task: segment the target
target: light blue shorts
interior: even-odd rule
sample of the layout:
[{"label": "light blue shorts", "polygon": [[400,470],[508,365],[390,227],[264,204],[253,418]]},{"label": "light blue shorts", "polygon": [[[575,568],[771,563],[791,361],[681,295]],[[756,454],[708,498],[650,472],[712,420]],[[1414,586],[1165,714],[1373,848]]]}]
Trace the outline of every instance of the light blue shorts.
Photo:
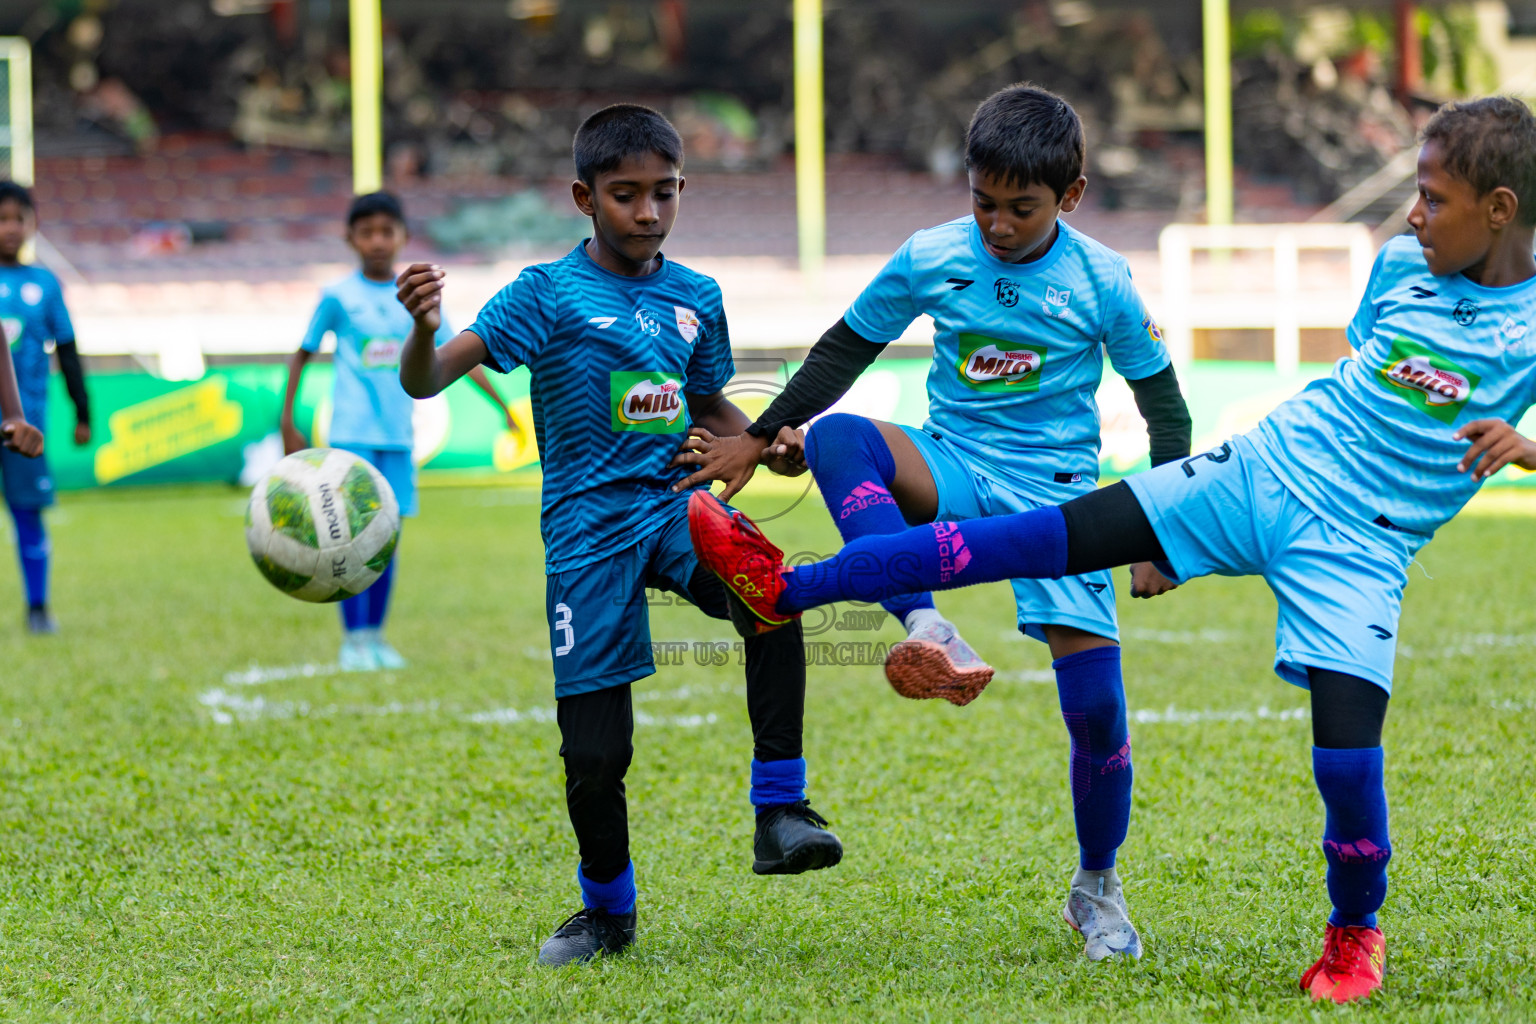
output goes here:
[{"label": "light blue shorts", "polygon": [[1204,575],[1263,576],[1278,602],[1275,672],[1288,682],[1307,688],[1307,667],[1334,670],[1367,679],[1390,693],[1402,594],[1408,578],[1402,558],[1358,540],[1321,519],[1285,486],[1245,437],[1240,436],[1211,451],[1178,463],[1169,463],[1126,479],[1159,539],[1177,582]]},{"label": "light blue shorts", "polygon": [[394,493],[402,516],[415,516],[418,512],[418,503],[415,468],[410,450],[383,449],[333,443],[332,447],[354,454],[373,465],[382,474]]},{"label": "light blue shorts", "polygon": [[[1094,481],[1069,478],[1054,482],[1043,481],[1029,493],[1022,493],[983,474],[965,454],[943,438],[920,429],[903,426],[903,431],[910,437],[922,455],[934,479],[938,494],[937,520],[944,521],[1003,516],[1063,502],[1095,489]],[[1016,602],[1018,628],[1029,636],[1045,642],[1044,625],[1068,626],[1118,641],[1114,588],[1109,570],[1056,580],[1017,579],[1011,580]]]}]

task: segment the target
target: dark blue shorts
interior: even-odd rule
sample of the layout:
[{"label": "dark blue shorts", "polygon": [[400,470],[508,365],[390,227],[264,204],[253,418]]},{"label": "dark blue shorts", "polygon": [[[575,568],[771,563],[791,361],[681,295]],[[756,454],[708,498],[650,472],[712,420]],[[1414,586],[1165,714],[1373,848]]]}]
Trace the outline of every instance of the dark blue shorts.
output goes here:
[{"label": "dark blue shorts", "polygon": [[54,486],[45,456],[29,458],[0,446],[0,480],[3,484],[3,493],[6,504],[11,508],[38,509],[54,505]]},{"label": "dark blue shorts", "polygon": [[674,593],[697,604],[688,588],[698,564],[689,536],[685,501],[675,503],[676,515],[626,549],[599,562],[547,576],[546,603],[557,699],[629,683],[654,673],[646,591],[647,587]]}]

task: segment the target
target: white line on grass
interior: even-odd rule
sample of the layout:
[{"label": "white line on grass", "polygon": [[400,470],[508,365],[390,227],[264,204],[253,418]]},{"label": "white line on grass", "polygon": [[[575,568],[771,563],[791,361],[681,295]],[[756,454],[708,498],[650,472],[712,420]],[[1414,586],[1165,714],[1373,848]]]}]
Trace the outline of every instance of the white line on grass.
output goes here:
[{"label": "white line on grass", "polygon": [[[527,722],[544,723],[556,721],[556,709],[549,707],[536,707],[527,710],[508,707],[471,713],[464,716],[465,721],[480,724],[507,725]],[[635,724],[643,726],[668,726],[680,728],[695,728],[718,723],[718,717],[715,713],[688,715],[658,716],[639,710],[633,712]]]},{"label": "white line on grass", "polygon": [[330,717],[338,715],[379,716],[410,714],[428,714],[438,711],[438,701],[394,702],[375,705],[333,703],[316,707],[305,701],[274,701],[260,696],[250,697],[214,688],[199,695],[198,702],[209,709],[210,716],[216,724],[231,724],[236,721],[280,720],[304,717]]},{"label": "white line on grass", "polygon": [[274,667],[263,667],[253,663],[245,671],[233,671],[225,673],[223,680],[226,685],[245,686],[261,685],[270,682],[293,678],[311,678],[327,676],[338,673],[341,669],[337,663],[322,664],[308,663],[298,665]]},{"label": "white line on grass", "polygon": [[1309,710],[1304,707],[1274,710],[1265,705],[1253,710],[1217,710],[1211,709],[1183,710],[1171,705],[1162,710],[1141,709],[1129,712],[1130,720],[1138,724],[1191,724],[1207,722],[1244,722],[1261,720],[1284,721],[1303,720],[1309,718]]}]

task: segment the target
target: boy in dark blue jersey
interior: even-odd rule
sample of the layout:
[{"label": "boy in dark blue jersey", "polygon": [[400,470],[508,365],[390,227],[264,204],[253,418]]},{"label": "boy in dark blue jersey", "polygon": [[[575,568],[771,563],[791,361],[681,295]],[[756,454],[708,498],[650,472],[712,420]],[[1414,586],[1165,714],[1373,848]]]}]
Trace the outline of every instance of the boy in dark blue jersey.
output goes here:
[{"label": "boy in dark blue jersey", "polygon": [[[88,398],[73,329],[57,278],[44,267],[21,263],[21,251],[36,227],[35,207],[29,190],[13,181],[0,181],[0,322],[13,364],[25,417],[39,429],[44,429],[51,362],[48,345],[53,344],[76,413],[75,444],[89,444],[91,433]],[[27,459],[10,450],[0,449],[0,468],[5,500],[13,519],[27,603],[26,624],[34,634],[51,634],[58,630],[48,607],[49,542],[41,513],[54,502],[53,483],[44,458]]]},{"label": "boy in dark blue jersey", "polygon": [[[528,268],[486,305],[470,328],[436,348],[444,274],[439,267],[415,263],[399,276],[399,297],[416,321],[400,359],[400,382],[413,397],[429,397],[482,363],[502,372],[528,365],[536,433],[544,472],[541,530],[547,553],[546,595],[568,808],[580,849],[578,876],[584,909],[568,918],[541,947],[539,962],[555,966],[621,950],[634,939],[636,890],[629,850],[624,778],[632,757],[631,682],[654,672],[644,591],[648,586],[677,593],[716,619],[730,615],[724,588],[693,555],[686,520],[687,493],[672,488],[685,475],[676,458],[690,424],[733,436],[750,422],[722,393],[734,369],[720,290],[713,280],[666,259],[659,250],[674,224],[683,186],[681,138],[663,116],[645,107],[621,103],[592,114],[575,135],[573,199],[593,224],[593,235],[561,260]],[[754,738],[750,799],[757,812],[753,871],[794,874],[838,863],[842,846],[805,800],[806,770],[801,748],[805,671],[802,634],[797,624],[745,641],[747,700]]]}]

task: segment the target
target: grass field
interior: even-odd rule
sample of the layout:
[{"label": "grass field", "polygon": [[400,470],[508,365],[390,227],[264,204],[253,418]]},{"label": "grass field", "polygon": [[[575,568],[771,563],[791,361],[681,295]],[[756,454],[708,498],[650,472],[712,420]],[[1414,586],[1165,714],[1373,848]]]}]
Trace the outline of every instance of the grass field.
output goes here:
[{"label": "grass field", "polygon": [[[1312,1009],[1295,984],[1319,949],[1325,908],[1320,803],[1311,781],[1305,695],[1271,675],[1273,602],[1258,580],[1202,580],[1155,602],[1123,602],[1127,676],[1137,768],[1133,828],[1120,865],[1148,954],[1138,963],[1088,964],[1058,913],[1074,861],[1063,730],[1044,648],[1013,634],[1010,593],[1001,584],[941,598],[1000,676],[969,708],[900,700],[873,665],[811,668],[806,747],[814,800],[847,845],[842,865],[810,876],[761,879],[750,874],[749,741],[739,669],[684,662],[640,683],[630,810],[641,893],[641,940],[624,958],[555,973],[533,965],[538,942],[577,905],[548,657],[534,490],[432,489],[404,537],[392,639],[413,664],[398,674],[338,675],[329,668],[340,636],[334,608],[301,605],[269,588],[244,556],[241,494],[221,488],[66,496],[54,519],[58,638],[24,637],[9,547],[0,574],[0,1020],[569,1021],[1116,1021],[1371,1019],[1516,1021],[1536,1017],[1536,834],[1532,774],[1536,608],[1527,508],[1516,504],[1462,517],[1424,555],[1408,592],[1387,750],[1396,855],[1383,925],[1389,939],[1387,987],[1368,1007]],[[835,534],[814,498],[773,525],[790,550],[830,550]],[[731,641],[728,629],[684,607],[653,610],[658,641]],[[896,640],[891,623],[878,632],[833,629],[817,641]],[[750,511],[787,505],[780,493],[745,500]]]}]

